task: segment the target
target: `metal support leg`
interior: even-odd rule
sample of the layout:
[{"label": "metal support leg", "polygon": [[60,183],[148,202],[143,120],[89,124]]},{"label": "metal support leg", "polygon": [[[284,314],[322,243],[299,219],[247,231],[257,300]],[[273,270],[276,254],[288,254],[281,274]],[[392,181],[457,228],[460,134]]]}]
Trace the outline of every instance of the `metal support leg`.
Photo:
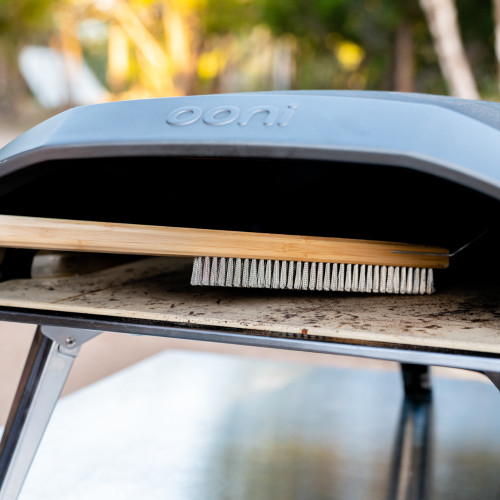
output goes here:
[{"label": "metal support leg", "polygon": [[429,373],[428,366],[403,364],[402,369],[405,392],[405,399],[402,406],[399,427],[394,451],[391,481],[388,499],[393,500],[424,500],[429,497],[431,463],[432,403]]},{"label": "metal support leg", "polygon": [[488,377],[490,381],[494,384],[497,389],[500,390],[500,372],[495,372],[483,371],[482,373],[487,377]]},{"label": "metal support leg", "polygon": [[101,332],[51,327],[38,327],[34,337],[9,415],[0,444],[0,500],[12,500],[18,497],[26,476],[72,365],[82,344]]},{"label": "metal support leg", "polygon": [[432,402],[425,402],[417,403],[405,398],[402,408],[398,433],[394,451],[392,474],[388,500],[424,500],[429,498],[431,464],[432,406]]},{"label": "metal support leg", "polygon": [[406,398],[414,402],[429,402],[432,398],[431,384],[429,367],[424,365],[410,364],[402,363],[401,365],[403,380],[405,395]]}]

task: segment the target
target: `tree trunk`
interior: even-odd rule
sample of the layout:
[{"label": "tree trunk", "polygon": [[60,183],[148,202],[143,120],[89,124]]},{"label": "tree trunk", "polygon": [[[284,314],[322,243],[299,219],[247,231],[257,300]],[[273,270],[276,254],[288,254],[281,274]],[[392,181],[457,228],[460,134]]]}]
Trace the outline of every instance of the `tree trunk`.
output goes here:
[{"label": "tree trunk", "polygon": [[500,0],[493,0],[494,19],[495,25],[495,49],[497,61],[497,69],[499,82],[498,84],[500,89]]},{"label": "tree trunk", "polygon": [[295,49],[295,40],[290,36],[283,36],[274,42],[273,56],[273,60],[272,64],[273,68],[273,90],[292,90],[295,77],[295,59],[294,55]]},{"label": "tree trunk", "polygon": [[463,98],[478,99],[479,95],[473,74],[462,43],[454,0],[420,0],[420,4],[425,14],[434,42],[435,49],[437,53],[441,70],[452,95]]},{"label": "tree trunk", "polygon": [[393,81],[394,90],[401,92],[414,92],[414,61],[413,38],[413,28],[411,22],[405,21],[396,30],[394,53],[394,83]]}]

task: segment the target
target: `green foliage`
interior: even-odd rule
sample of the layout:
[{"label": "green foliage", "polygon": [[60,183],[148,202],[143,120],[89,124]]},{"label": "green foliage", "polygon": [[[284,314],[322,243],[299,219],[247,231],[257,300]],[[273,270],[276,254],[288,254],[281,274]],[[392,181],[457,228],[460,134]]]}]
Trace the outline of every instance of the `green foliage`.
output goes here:
[{"label": "green foliage", "polygon": [[[346,87],[361,88],[368,84],[374,88],[381,88],[387,64],[385,60],[391,44],[391,34],[398,18],[399,3],[385,0],[319,0],[312,2],[305,0],[288,1],[284,0],[257,0],[261,8],[261,13],[264,20],[276,34],[290,33],[296,36],[298,41],[297,52],[298,63],[297,88],[341,88]],[[362,66],[358,68],[346,68],[341,65],[336,54],[342,43],[347,41],[355,43],[364,49],[365,56]],[[379,52],[385,53],[383,59],[378,56]]]},{"label": "green foliage", "polygon": [[206,36],[212,34],[223,35],[229,33],[239,33],[248,31],[262,20],[259,13],[259,9],[257,3],[251,0],[206,0],[204,6],[201,10],[200,18],[202,27],[202,34]]},{"label": "green foliage", "polygon": [[[239,79],[238,88],[244,83],[246,91],[272,84],[272,71],[259,74],[251,60],[258,51],[262,52],[261,61],[273,60],[255,37],[256,26],[265,28],[270,44],[276,39],[285,36],[292,40],[296,68],[294,85],[298,88],[360,88],[392,90],[394,85],[396,32],[403,23],[411,27],[413,42],[411,61],[415,70],[415,91],[445,94],[446,89],[429,29],[417,0],[178,0],[178,6],[196,13],[198,20],[195,24],[200,31],[198,41],[204,55],[218,50],[226,51],[227,67],[233,70],[233,77]],[[75,9],[78,5],[78,0],[0,0],[0,45],[3,53],[0,57],[15,59],[18,46],[29,43],[45,43],[54,29],[58,11],[63,7]],[[494,28],[492,2],[472,2],[468,0],[456,0],[463,40],[482,95],[486,98],[498,98],[497,63],[494,50]],[[172,0],[127,0],[148,19],[157,17],[160,30],[151,34],[163,43],[161,16]],[[99,66],[99,75],[104,76],[106,69],[105,46],[91,47],[84,44],[83,48],[86,57],[93,66]],[[197,91],[211,90],[216,92],[223,76],[218,70],[214,78],[199,78]],[[245,77],[235,76],[239,70]]]},{"label": "green foliage", "polygon": [[492,2],[472,2],[464,0],[456,0],[462,36],[473,71],[477,79],[480,92],[486,98],[498,98],[497,64],[494,49],[494,24]]},{"label": "green foliage", "polygon": [[17,58],[19,48],[23,45],[31,43],[46,43],[54,24],[53,12],[64,0],[0,0],[0,109],[4,115],[13,112],[17,104],[27,93],[27,89],[18,69]]},{"label": "green foliage", "polygon": [[54,20],[53,15],[54,9],[60,5],[64,0],[0,0],[0,39],[5,43],[15,46],[21,41],[37,40],[41,35],[46,33],[53,26]]},{"label": "green foliage", "polygon": [[[418,0],[284,0],[207,0],[205,25],[206,33],[246,31],[256,24],[266,25],[278,37],[287,34],[293,35],[297,42],[296,56],[297,60],[296,86],[300,88],[327,88],[356,86],[363,82],[367,89],[391,89],[393,85],[394,59],[394,47],[397,28],[404,22],[409,23],[413,34],[413,63],[415,70],[415,90],[421,92],[446,93],[446,87],[442,77],[432,39]],[[467,0],[456,0],[464,43],[481,90],[487,97],[496,94],[496,62],[494,50],[494,34],[492,2],[471,2]],[[362,65],[354,70],[343,67],[339,63],[336,52],[343,41],[353,42],[361,47],[365,54]]]}]

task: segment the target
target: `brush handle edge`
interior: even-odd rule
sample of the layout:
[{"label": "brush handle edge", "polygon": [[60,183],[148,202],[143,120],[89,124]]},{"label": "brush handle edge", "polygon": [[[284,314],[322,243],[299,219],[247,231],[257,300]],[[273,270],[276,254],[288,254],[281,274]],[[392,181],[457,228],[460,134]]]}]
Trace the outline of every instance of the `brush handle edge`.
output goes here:
[{"label": "brush handle edge", "polygon": [[448,255],[421,255],[390,253],[395,250],[447,254],[448,249],[410,244],[365,240],[228,231],[128,224],[42,218],[21,216],[0,215],[0,247],[89,252],[165,256],[200,256],[302,261],[433,268],[448,268],[449,260]]}]

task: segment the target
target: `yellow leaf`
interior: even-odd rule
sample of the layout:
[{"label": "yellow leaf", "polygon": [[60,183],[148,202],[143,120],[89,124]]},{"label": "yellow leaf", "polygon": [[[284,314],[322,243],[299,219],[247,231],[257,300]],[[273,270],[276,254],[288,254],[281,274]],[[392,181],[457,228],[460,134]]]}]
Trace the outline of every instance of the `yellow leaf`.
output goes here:
[{"label": "yellow leaf", "polygon": [[350,41],[343,41],[338,44],[337,49],[337,58],[341,64],[345,68],[352,71],[358,68],[362,61],[365,55],[365,53],[362,47]]}]

